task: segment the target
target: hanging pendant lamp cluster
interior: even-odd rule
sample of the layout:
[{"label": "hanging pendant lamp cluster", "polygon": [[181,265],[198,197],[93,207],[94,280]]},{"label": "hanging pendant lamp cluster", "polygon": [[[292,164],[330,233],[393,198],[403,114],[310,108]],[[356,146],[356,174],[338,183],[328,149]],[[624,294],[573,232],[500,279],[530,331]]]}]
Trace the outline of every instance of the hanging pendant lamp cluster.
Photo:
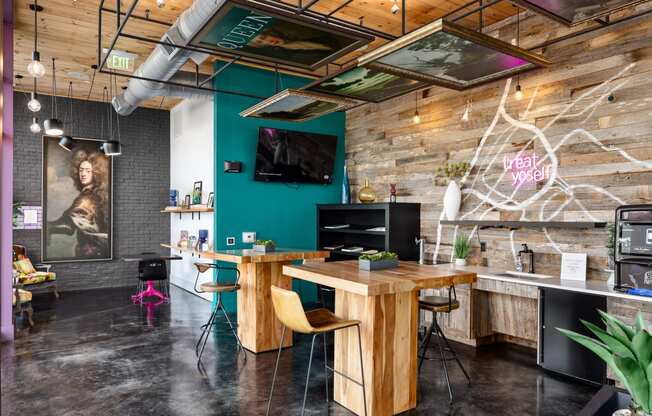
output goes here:
[{"label": "hanging pendant lamp cluster", "polygon": [[70,151],[76,146],[76,142],[73,138],[74,129],[74,125],[72,107],[72,102],[73,94],[72,87],[72,82],[69,82],[68,93],[69,108],[68,121],[70,125],[69,128],[69,133],[63,134],[59,142],[59,145],[66,150]]},{"label": "hanging pendant lamp cluster", "polygon": [[[121,155],[119,116],[111,104],[110,97],[114,96],[113,92],[118,92],[116,77],[112,72],[109,76],[109,83],[110,89],[109,91],[105,85],[103,93],[103,99],[106,103],[107,109],[107,114],[108,140],[106,140],[101,144],[100,149],[106,156],[117,156]],[[104,123],[102,120],[102,136],[104,137],[103,131],[104,129]],[[115,114],[115,126],[113,123],[113,114]],[[117,130],[117,141],[115,136]]]}]

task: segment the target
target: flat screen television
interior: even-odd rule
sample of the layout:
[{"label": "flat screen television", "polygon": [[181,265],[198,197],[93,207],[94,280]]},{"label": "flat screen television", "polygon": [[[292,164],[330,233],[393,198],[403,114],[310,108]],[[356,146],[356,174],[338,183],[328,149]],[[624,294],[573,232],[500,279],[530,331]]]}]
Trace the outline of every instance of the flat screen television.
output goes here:
[{"label": "flat screen television", "polygon": [[254,180],[269,182],[331,184],[336,156],[337,136],[261,127],[259,133],[255,167]]}]

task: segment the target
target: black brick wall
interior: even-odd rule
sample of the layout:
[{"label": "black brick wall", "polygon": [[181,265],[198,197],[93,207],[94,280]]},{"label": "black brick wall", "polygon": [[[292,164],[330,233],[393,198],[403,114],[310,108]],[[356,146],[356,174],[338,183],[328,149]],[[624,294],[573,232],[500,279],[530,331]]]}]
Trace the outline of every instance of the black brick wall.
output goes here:
[{"label": "black brick wall", "polygon": [[[160,251],[159,243],[169,241],[170,231],[170,216],[159,212],[166,205],[170,180],[169,111],[139,108],[131,115],[120,119],[122,155],[114,158],[113,195],[113,260],[96,262],[54,263],[51,270],[56,272],[60,290],[79,290],[95,288],[136,285],[136,263],[126,263],[120,260],[124,255],[148,251]],[[33,114],[27,108],[26,104],[29,98],[26,93],[18,92],[14,96],[14,201],[30,205],[41,205],[42,171],[42,135],[30,133],[29,127]],[[101,110],[106,114],[106,104],[73,99],[73,114],[76,125],[75,136],[93,138],[100,137]],[[29,256],[35,264],[41,261],[41,230],[13,230],[14,243],[25,245]],[[39,96],[43,108],[36,114],[40,122],[49,117],[51,96]],[[69,101],[64,98],[57,98],[60,120],[69,112]]]}]

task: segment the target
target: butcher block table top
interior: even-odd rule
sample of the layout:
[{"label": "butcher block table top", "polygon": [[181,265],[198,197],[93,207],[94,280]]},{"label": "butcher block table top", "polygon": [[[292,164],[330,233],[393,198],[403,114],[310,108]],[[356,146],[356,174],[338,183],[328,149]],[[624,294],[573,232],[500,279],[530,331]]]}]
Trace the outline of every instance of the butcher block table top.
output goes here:
[{"label": "butcher block table top", "polygon": [[184,248],[169,244],[160,244],[164,247],[183,252],[187,252],[196,255],[201,258],[228,262],[240,264],[280,262],[307,259],[305,260],[327,258],[331,254],[327,251],[319,251],[302,249],[282,248],[278,248],[272,252],[262,252],[251,249],[218,250],[214,251],[201,251],[190,248]]},{"label": "butcher block table top", "polygon": [[476,282],[476,273],[457,269],[450,265],[422,265],[412,262],[400,262],[397,268],[369,271],[359,269],[357,260],[350,261],[330,262],[313,262],[300,265],[285,265],[282,270],[285,275],[353,293],[365,296],[373,296],[413,291],[421,289],[444,287],[461,284],[472,283]]}]

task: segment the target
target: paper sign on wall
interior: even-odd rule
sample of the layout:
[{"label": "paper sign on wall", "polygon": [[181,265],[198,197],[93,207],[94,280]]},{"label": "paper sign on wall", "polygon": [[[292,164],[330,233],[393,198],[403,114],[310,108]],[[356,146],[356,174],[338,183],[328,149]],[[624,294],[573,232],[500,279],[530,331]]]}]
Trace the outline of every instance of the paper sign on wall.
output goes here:
[{"label": "paper sign on wall", "polygon": [[561,274],[560,279],[565,280],[586,281],[587,255],[586,253],[562,253],[561,268]]}]

